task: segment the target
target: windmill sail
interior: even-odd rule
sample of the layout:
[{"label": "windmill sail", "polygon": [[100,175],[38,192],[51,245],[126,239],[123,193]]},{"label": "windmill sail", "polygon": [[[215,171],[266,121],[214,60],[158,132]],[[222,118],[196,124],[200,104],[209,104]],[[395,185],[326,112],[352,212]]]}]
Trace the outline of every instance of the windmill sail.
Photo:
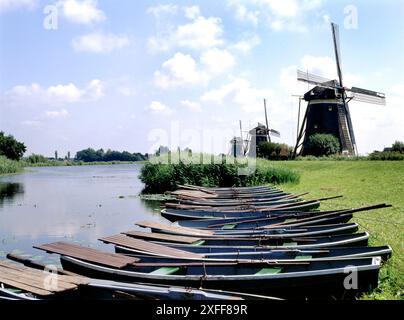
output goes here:
[{"label": "windmill sail", "polygon": [[339,84],[342,88],[343,84],[342,68],[341,61],[340,43],[339,38],[339,28],[337,24],[331,23],[332,30],[335,56],[337,68],[337,71],[339,79]]},{"label": "windmill sail", "polygon": [[280,137],[281,136],[279,131],[273,129],[269,129],[269,134],[276,137]]},{"label": "windmill sail", "polygon": [[323,77],[299,70],[297,70],[297,78],[298,80],[303,82],[307,82],[313,85],[321,85],[324,83],[330,82],[331,80]]}]

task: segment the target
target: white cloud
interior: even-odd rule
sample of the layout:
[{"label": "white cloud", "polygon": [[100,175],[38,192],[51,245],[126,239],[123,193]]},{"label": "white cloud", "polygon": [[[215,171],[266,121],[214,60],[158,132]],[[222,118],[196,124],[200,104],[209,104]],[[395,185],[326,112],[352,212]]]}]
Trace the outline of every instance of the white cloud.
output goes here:
[{"label": "white cloud", "polygon": [[104,84],[101,80],[97,79],[93,79],[85,89],[83,93],[81,98],[87,100],[95,101],[102,97],[104,94]]},{"label": "white cloud", "polygon": [[60,84],[44,88],[38,84],[34,83],[30,85],[19,85],[14,87],[3,95],[3,99],[5,100],[5,104],[32,105],[63,105],[85,101],[94,101],[99,99],[103,94],[103,84],[100,80],[96,79],[90,82],[85,88],[81,89],[72,83],[68,84]]},{"label": "white cloud", "polygon": [[[306,21],[308,16],[312,17],[312,15],[308,15],[308,12],[318,9],[323,4],[324,0],[251,0],[247,1],[243,0],[228,0],[227,2],[229,7],[233,9],[237,20],[250,23],[256,26],[260,23],[263,23],[269,26],[272,30],[277,31],[287,30],[297,32],[308,32],[308,27]],[[315,22],[310,21],[312,25]]]},{"label": "white cloud", "polygon": [[404,119],[404,110],[403,106],[404,96],[404,84],[398,84],[386,91],[386,106],[367,104],[352,101],[349,105],[359,152],[363,154],[371,152],[375,150],[381,150],[392,145],[397,140],[404,141],[404,127],[401,120]]},{"label": "white cloud", "polygon": [[235,60],[233,56],[226,50],[215,48],[213,48],[208,50],[201,55],[201,63],[206,67],[207,71],[211,74],[220,74],[232,68],[235,64]]},{"label": "white cloud", "polygon": [[258,25],[259,14],[260,14],[259,10],[251,10],[247,9],[247,7],[238,0],[228,0],[228,5],[234,9],[235,11],[235,16],[237,20],[245,22],[248,22],[256,26]]},{"label": "white cloud", "polygon": [[173,110],[171,108],[164,104],[158,101],[152,101],[148,108],[152,113],[159,114],[169,115],[172,114]]},{"label": "white cloud", "polygon": [[171,58],[163,63],[162,68],[154,73],[155,84],[159,87],[165,89],[184,86],[206,85],[214,78],[229,71],[235,64],[235,59],[228,51],[214,48],[202,52],[199,63],[190,55],[178,52]]},{"label": "white cloud", "polygon": [[198,69],[197,62],[189,55],[187,55],[177,52],[172,58],[163,63],[162,67],[162,71],[156,71],[154,74],[155,80],[155,84],[159,87],[166,89],[171,87],[184,86],[200,84],[206,84],[208,80],[208,75]]},{"label": "white cloud", "polygon": [[190,7],[185,7],[184,10],[186,19],[187,18],[193,20],[200,16],[201,14],[199,6],[192,6]]},{"label": "white cloud", "polygon": [[244,38],[233,45],[232,44],[231,48],[244,53],[248,53],[252,51],[252,49],[253,49],[260,44],[261,44],[261,39],[258,35],[254,34],[255,35],[245,36],[244,37]]},{"label": "white cloud", "polygon": [[74,84],[71,83],[67,85],[58,85],[49,87],[45,92],[49,99],[52,100],[61,100],[67,102],[65,103],[70,103],[79,101],[82,95],[82,94],[81,90],[77,88]]},{"label": "white cloud", "polygon": [[[325,78],[331,80],[338,80],[338,78],[335,60],[333,58],[326,56],[317,56],[306,55],[301,58],[299,67],[294,65],[283,68],[280,75],[280,85],[291,94],[302,94],[308,91],[312,86],[302,82],[297,82],[297,69],[311,73]],[[363,83],[363,79],[360,75],[351,73],[346,73],[343,80],[345,86],[349,87],[354,86],[358,86]]]},{"label": "white cloud", "polygon": [[0,0],[0,13],[8,11],[22,8],[27,9],[32,9],[37,5],[38,1],[39,0]]},{"label": "white cloud", "polygon": [[223,44],[223,40],[221,37],[223,33],[223,29],[221,23],[221,19],[216,17],[211,17],[207,18],[200,15],[199,7],[189,7],[185,9],[185,14],[187,19],[191,20],[190,22],[185,24],[174,27],[164,27],[168,30],[160,30],[158,35],[150,37],[148,41],[149,48],[154,51],[166,51],[177,47],[198,50],[206,49],[221,45]]},{"label": "white cloud", "polygon": [[161,5],[150,7],[146,10],[148,14],[152,14],[154,17],[158,19],[159,18],[163,15],[166,14],[174,14],[177,12],[178,8],[176,5],[170,4],[163,4]]},{"label": "white cloud", "polygon": [[280,77],[280,83],[282,88],[286,90],[290,94],[302,94],[308,91],[312,87],[305,83],[297,81],[297,69],[321,76],[331,80],[337,79],[336,65],[333,59],[327,56],[322,56],[318,57],[307,55],[301,58],[299,67],[294,65],[286,67],[281,70]]},{"label": "white cloud", "polygon": [[136,94],[136,90],[134,88],[124,87],[119,87],[121,88],[117,88],[117,92],[122,95],[124,96],[131,97],[129,96],[134,96]]},{"label": "white cloud", "polygon": [[105,53],[109,53],[115,50],[123,48],[129,44],[129,40],[126,35],[104,34],[100,33],[96,32],[97,33],[92,33],[75,38],[72,42],[72,45],[75,51],[80,52]]},{"label": "white cloud", "polygon": [[45,111],[44,116],[46,118],[51,119],[64,118],[68,116],[69,114],[67,110],[66,109],[62,109],[58,111]]},{"label": "white cloud", "polygon": [[235,78],[229,83],[224,85],[217,89],[206,92],[201,98],[202,101],[207,102],[223,105],[224,103],[235,104],[241,107],[242,110],[249,113],[252,112],[262,111],[263,101],[264,98],[270,98],[273,94],[272,90],[258,89],[253,87],[249,81],[245,79],[241,78]]},{"label": "white cloud", "polygon": [[188,100],[182,100],[180,104],[187,108],[191,110],[192,111],[197,112],[201,112],[202,110],[200,103]]},{"label": "white cloud", "polygon": [[335,60],[327,56],[321,56],[319,57],[307,55],[301,59],[301,67],[303,71],[307,71],[311,73],[331,79],[336,79],[337,77],[336,65]]},{"label": "white cloud", "polygon": [[297,14],[299,9],[299,5],[297,1],[295,0],[281,0],[283,1],[275,0],[266,0],[262,1],[258,1],[260,2],[267,5],[274,14],[278,16],[287,17],[295,17]]},{"label": "white cloud", "polygon": [[96,7],[98,4],[96,0],[85,0],[81,1],[75,0],[63,0],[58,2],[59,5],[62,9],[64,17],[69,21],[73,23],[80,24],[90,25],[96,23],[104,21],[106,17],[103,11]]}]

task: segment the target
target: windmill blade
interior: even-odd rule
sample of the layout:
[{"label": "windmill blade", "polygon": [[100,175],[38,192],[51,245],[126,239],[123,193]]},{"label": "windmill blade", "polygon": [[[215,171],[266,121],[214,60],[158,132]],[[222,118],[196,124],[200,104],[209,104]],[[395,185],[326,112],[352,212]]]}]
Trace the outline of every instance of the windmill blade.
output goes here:
[{"label": "windmill blade", "polygon": [[318,75],[310,74],[310,73],[299,70],[297,70],[297,77],[298,81],[307,82],[313,85],[321,85],[327,82],[333,81],[331,80]]},{"label": "windmill blade", "polygon": [[342,88],[343,85],[343,78],[342,73],[341,56],[340,48],[339,33],[339,28],[337,24],[333,23],[331,23],[332,32],[333,36],[334,48],[335,56],[337,67],[337,71],[339,79],[339,83]]},{"label": "windmill blade", "polygon": [[383,99],[385,99],[385,94],[383,93],[378,92],[365,89],[354,87],[350,88],[352,89],[347,89],[350,91],[354,93],[366,95],[376,97]]},{"label": "windmill blade", "polygon": [[269,131],[269,135],[270,133],[271,135],[276,137],[280,137],[280,132],[276,130],[272,129],[267,130]]},{"label": "windmill blade", "polygon": [[386,98],[384,93],[373,91],[356,87],[352,87],[351,89],[345,89],[348,91],[352,93],[352,98],[356,101],[368,103],[381,105],[385,105],[386,103]]},{"label": "windmill blade", "polygon": [[354,93],[354,91],[351,97],[354,101],[355,101],[373,104],[380,105],[386,105],[386,101],[385,97],[382,97],[364,94],[358,93]]}]

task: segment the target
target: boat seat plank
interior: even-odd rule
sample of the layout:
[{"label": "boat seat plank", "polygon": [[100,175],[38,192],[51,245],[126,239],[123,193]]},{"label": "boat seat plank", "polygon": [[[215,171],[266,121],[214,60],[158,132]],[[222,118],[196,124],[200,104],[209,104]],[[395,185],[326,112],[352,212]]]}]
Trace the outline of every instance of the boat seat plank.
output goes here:
[{"label": "boat seat plank", "polygon": [[102,242],[116,245],[124,247],[131,249],[135,249],[139,251],[151,253],[158,255],[171,256],[169,257],[201,259],[205,256],[198,254],[176,249],[161,245],[148,242],[121,234],[118,235],[116,235],[99,239]]},{"label": "boat seat plank", "polygon": [[0,275],[0,283],[17,288],[40,296],[48,296],[54,294],[53,292],[35,287],[31,285],[25,284],[12,279],[8,278],[1,274]]},{"label": "boat seat plank", "polygon": [[52,274],[57,285],[55,286],[46,287],[46,283],[48,283],[50,273],[18,265],[4,261],[0,261],[0,282],[6,285],[22,290],[33,293],[40,296],[48,296],[53,294],[77,289],[79,284],[85,284],[89,282],[86,277],[75,276],[71,276]]},{"label": "boat seat plank", "polygon": [[123,233],[129,236],[138,238],[152,240],[156,240],[158,241],[163,240],[178,243],[192,244],[193,243],[202,240],[201,238],[185,236],[180,236],[167,234],[153,233],[148,232],[132,231],[127,231]]},{"label": "boat seat plank", "polygon": [[[47,278],[50,274],[49,273],[37,274],[25,274],[25,272],[20,272],[13,270],[9,269],[5,271],[2,269],[2,276],[9,279],[20,283],[25,284],[38,288],[43,289],[47,280]],[[57,281],[57,287],[56,292],[75,289],[77,288],[77,285],[75,284],[62,281]],[[54,278],[55,280],[59,278],[55,273]]]},{"label": "boat seat plank", "polygon": [[181,231],[182,234],[188,234],[191,236],[198,236],[211,235],[215,234],[211,231],[194,229],[193,228],[179,227],[172,225],[168,225],[156,222],[150,221],[140,221],[142,222],[138,222],[135,224],[143,228],[158,229],[170,231]]},{"label": "boat seat plank", "polygon": [[160,268],[151,272],[150,273],[150,274],[159,275],[171,275],[175,273],[180,270],[180,267],[164,267]]},{"label": "boat seat plank", "polygon": [[63,242],[57,242],[55,243],[47,244],[39,246],[35,246],[35,248],[49,252],[58,254],[68,256],[79,259],[89,262],[97,263],[103,265],[121,269],[129,265],[139,261],[139,259],[118,254],[105,252],[90,248],[83,247],[79,245]]},{"label": "boat seat plank", "polygon": [[[17,265],[13,263],[10,263],[6,261],[0,261],[0,269],[2,272],[6,272],[10,273],[14,272],[18,272],[20,277],[24,277],[28,276],[32,278],[43,278],[43,275],[47,276],[50,272],[41,271],[28,267]],[[81,284],[86,284],[89,282],[87,278],[77,275],[71,276],[73,275],[57,275],[59,283],[63,286],[63,283],[74,284],[78,285]]]},{"label": "boat seat plank", "polygon": [[266,275],[277,274],[281,272],[282,268],[264,268],[259,271],[260,272],[255,273],[255,275]]}]

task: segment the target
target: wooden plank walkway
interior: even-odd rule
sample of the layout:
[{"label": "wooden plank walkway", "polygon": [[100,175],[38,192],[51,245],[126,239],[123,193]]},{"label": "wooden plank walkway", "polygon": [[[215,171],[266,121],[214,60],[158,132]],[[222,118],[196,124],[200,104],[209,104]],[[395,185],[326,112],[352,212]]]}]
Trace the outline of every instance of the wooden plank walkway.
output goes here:
[{"label": "wooden plank walkway", "polygon": [[167,234],[155,233],[146,232],[134,231],[125,231],[127,232],[123,232],[123,234],[140,239],[152,240],[159,241],[163,240],[176,243],[192,244],[193,243],[202,240],[201,238],[196,237],[180,236]]},{"label": "wooden plank walkway", "polygon": [[79,245],[63,242],[57,242],[55,243],[47,244],[39,246],[33,246],[35,248],[46,251],[51,253],[55,253],[83,260],[89,262],[97,263],[103,265],[121,269],[133,263],[138,261],[139,259],[118,254],[111,253],[105,252],[90,248],[87,248]]},{"label": "wooden plank walkway", "polygon": [[206,230],[200,230],[192,228],[182,227],[178,227],[173,225],[169,225],[151,221],[140,221],[135,224],[143,228],[158,229],[170,231],[181,231],[181,234],[186,234],[190,236],[200,237],[205,236],[213,235],[215,233],[214,232]]},{"label": "wooden plank walkway", "polygon": [[139,251],[152,253],[157,255],[161,255],[180,258],[186,258],[201,259],[205,257],[201,254],[197,254],[181,250],[176,249],[161,245],[148,242],[120,234],[98,239],[103,242],[120,246],[131,249],[135,249]]},{"label": "wooden plank walkway", "polygon": [[47,286],[46,284],[49,280],[50,273],[22,266],[16,265],[6,261],[0,261],[0,282],[8,286],[45,297],[55,294],[77,289],[79,285],[88,284],[89,282],[87,278],[78,276],[72,276],[52,274],[52,276],[57,281],[55,286]]}]

